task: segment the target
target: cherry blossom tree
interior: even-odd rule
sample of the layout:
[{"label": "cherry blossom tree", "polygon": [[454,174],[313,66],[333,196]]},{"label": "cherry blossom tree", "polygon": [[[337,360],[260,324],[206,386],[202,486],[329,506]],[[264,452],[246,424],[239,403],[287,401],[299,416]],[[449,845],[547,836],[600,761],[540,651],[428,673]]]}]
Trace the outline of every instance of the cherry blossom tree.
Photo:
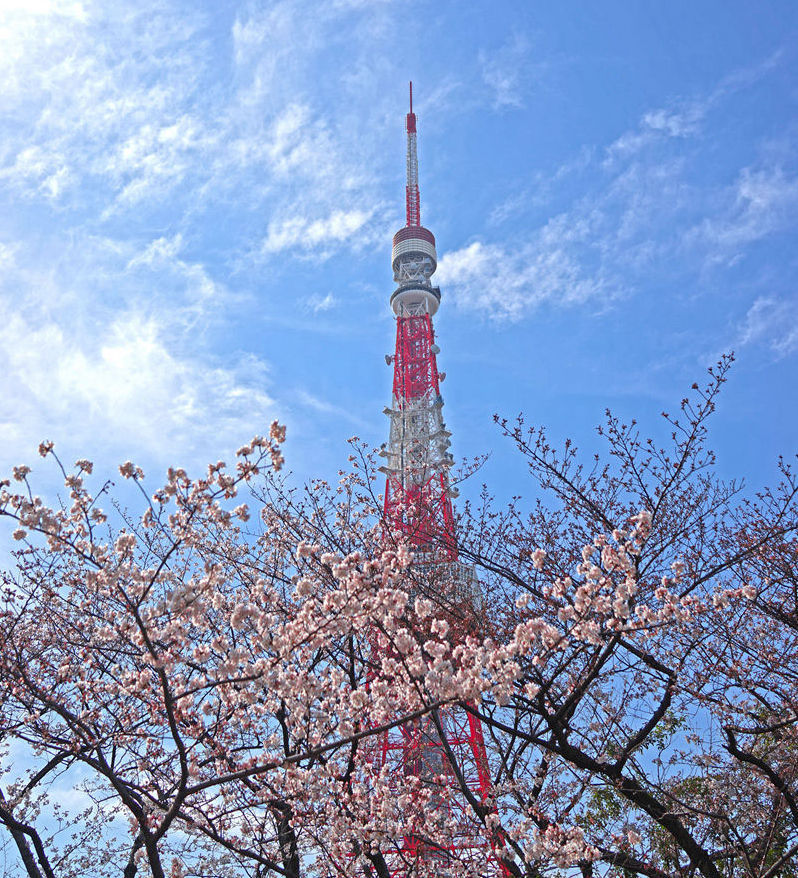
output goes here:
[{"label": "cherry blossom tree", "polygon": [[[216,462],[199,479],[175,468],[154,492],[134,463],[119,470],[141,497],[141,513],[120,512],[108,482],[92,492],[93,466],[85,459],[66,469],[47,442],[39,452],[60,469],[69,498],[53,507],[35,495],[28,467],[18,467],[0,493],[0,514],[12,522],[19,549],[3,583],[0,739],[8,751],[0,794],[0,821],[26,875],[379,876],[440,874],[442,858],[402,860],[401,838],[413,836],[442,851],[459,828],[447,815],[446,797],[461,795],[487,851],[481,875],[497,876],[499,858],[511,875],[777,876],[795,874],[798,852],[796,484],[784,464],[781,485],[752,497],[715,477],[706,428],[730,363],[723,360],[669,423],[669,442],[657,444],[610,416],[602,429],[610,460],[583,466],[570,442],[557,453],[542,431],[501,422],[542,490],[533,507],[497,508],[487,495],[464,508],[459,524],[461,558],[479,569],[482,595],[465,594],[450,565],[421,562],[381,520],[378,476],[367,450],[354,442],[350,469],[337,483],[295,488],[280,473],[284,430],[278,425],[239,450],[233,470]],[[476,712],[486,731],[494,796],[482,802],[465,783],[456,755],[440,733],[441,776],[420,778],[377,760],[379,736],[404,723],[440,729],[450,710]],[[447,875],[474,876],[474,866],[448,856]],[[72,808],[58,799],[73,791]]]},{"label": "cherry blossom tree", "polygon": [[[142,491],[143,515],[121,514],[115,526],[100,507],[111,486],[89,492],[92,464],[82,459],[62,474],[70,501],[52,509],[32,492],[29,467],[18,467],[0,495],[2,514],[16,523],[17,565],[4,578],[0,683],[3,739],[24,750],[29,767],[5,786],[0,817],[29,875],[136,873],[145,864],[149,875],[279,875],[389,873],[381,848],[411,827],[421,838],[450,831],[424,803],[434,795],[412,778],[395,778],[376,768],[368,742],[395,725],[416,721],[456,702],[477,700],[491,686],[506,686],[515,665],[497,660],[493,673],[484,673],[479,643],[458,647],[456,666],[447,636],[448,625],[421,596],[413,597],[408,548],[386,548],[366,479],[356,472],[333,491],[319,483],[297,496],[275,474],[285,430],[274,424],[269,439],[257,438],[240,450],[234,472],[217,462],[199,480],[176,468],[150,497],[142,471],[128,462],[119,471]],[[53,811],[53,794],[76,778],[86,805],[73,824],[93,834],[91,844],[58,845]],[[44,442],[39,452],[61,467],[52,445]],[[243,489],[251,490],[248,504],[240,502]],[[408,818],[408,796],[417,808]]]},{"label": "cherry blossom tree", "polygon": [[[706,448],[707,425],[732,359],[726,358],[711,372],[708,386],[682,401],[679,417],[664,415],[671,436],[664,446],[642,439],[635,423],[625,424],[610,415],[599,433],[608,441],[609,461],[583,465],[570,442],[558,454],[543,432],[501,422],[545,492],[527,516],[516,505],[497,513],[488,501],[467,510],[463,550],[481,566],[489,600],[488,620],[499,643],[526,625],[556,648],[549,654],[518,652],[521,671],[506,703],[486,696],[478,710],[500,758],[495,780],[507,814],[514,814],[519,847],[537,831],[553,846],[526,857],[544,871],[546,863],[575,864],[585,874],[756,876],[794,875],[798,869],[798,838],[795,734],[798,730],[798,648],[796,559],[798,518],[795,477],[782,461],[780,486],[747,499],[738,484],[725,484],[713,475],[714,456]],[[576,838],[590,853],[580,859],[572,844]]]}]

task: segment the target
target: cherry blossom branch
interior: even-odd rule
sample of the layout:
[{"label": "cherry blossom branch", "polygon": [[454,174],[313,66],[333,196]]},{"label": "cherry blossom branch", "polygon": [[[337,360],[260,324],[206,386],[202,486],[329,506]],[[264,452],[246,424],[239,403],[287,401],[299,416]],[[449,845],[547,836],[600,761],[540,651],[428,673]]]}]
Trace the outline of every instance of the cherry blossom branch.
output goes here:
[{"label": "cherry blossom branch", "polygon": [[724,729],[727,741],[725,747],[731,755],[739,760],[755,767],[766,776],[783,797],[789,808],[794,820],[798,826],[798,802],[792,793],[787,782],[766,762],[753,754],[740,749],[734,730],[727,725]]}]

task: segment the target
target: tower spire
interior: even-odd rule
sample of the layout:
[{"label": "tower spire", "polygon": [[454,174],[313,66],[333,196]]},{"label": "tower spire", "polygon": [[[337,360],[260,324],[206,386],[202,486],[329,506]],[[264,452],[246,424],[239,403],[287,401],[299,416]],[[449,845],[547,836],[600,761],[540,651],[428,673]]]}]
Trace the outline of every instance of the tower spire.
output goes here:
[{"label": "tower spire", "polygon": [[409,84],[410,110],[406,117],[407,149],[406,222],[407,227],[420,226],[420,199],[418,181],[418,172],[416,115],[413,111],[413,88],[411,80]]}]

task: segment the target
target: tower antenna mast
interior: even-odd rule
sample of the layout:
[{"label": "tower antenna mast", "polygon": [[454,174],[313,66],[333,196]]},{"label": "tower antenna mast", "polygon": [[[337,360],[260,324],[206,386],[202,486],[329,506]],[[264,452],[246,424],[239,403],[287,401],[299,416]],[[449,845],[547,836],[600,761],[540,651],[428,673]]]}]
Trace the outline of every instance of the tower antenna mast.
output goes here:
[{"label": "tower antenna mast", "polygon": [[413,110],[413,86],[411,80],[409,87],[410,108],[406,118],[407,148],[406,225],[416,227],[420,226],[420,199],[418,181],[417,137],[416,116]]}]

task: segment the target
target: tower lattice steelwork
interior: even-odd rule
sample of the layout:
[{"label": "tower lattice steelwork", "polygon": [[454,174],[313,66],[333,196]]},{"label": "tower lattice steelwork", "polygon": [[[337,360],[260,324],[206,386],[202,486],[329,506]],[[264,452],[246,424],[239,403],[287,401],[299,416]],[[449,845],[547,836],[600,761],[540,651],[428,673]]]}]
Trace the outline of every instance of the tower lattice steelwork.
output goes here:
[{"label": "tower lattice steelwork", "polygon": [[[433,319],[441,300],[440,290],[430,282],[438,264],[433,233],[421,225],[418,174],[416,116],[413,111],[411,82],[410,111],[406,116],[407,148],[406,225],[393,237],[392,266],[397,287],[389,300],[396,317],[395,355],[385,358],[394,365],[392,405],[384,410],[390,419],[389,441],[381,449],[386,477],[384,511],[387,527],[414,547],[414,568],[428,587],[432,581],[443,606],[466,608],[451,624],[450,637],[465,637],[469,626],[465,619],[479,607],[479,587],[472,567],[458,560],[452,505],[457,490],[450,486],[449,469],[453,463],[448,432],[443,419],[440,383],[446,375],[438,371]],[[381,736],[376,756],[382,769],[387,765],[404,777],[416,776],[428,802],[424,833],[409,832],[389,855],[392,876],[427,875],[446,876],[456,861],[467,863],[469,876],[509,876],[491,849],[497,847],[474,812],[473,801],[489,807],[492,789],[482,728],[479,719],[464,709],[450,709],[418,722],[405,724]],[[449,828],[436,835],[436,823]],[[462,788],[465,784],[472,799],[470,804]]]}]

